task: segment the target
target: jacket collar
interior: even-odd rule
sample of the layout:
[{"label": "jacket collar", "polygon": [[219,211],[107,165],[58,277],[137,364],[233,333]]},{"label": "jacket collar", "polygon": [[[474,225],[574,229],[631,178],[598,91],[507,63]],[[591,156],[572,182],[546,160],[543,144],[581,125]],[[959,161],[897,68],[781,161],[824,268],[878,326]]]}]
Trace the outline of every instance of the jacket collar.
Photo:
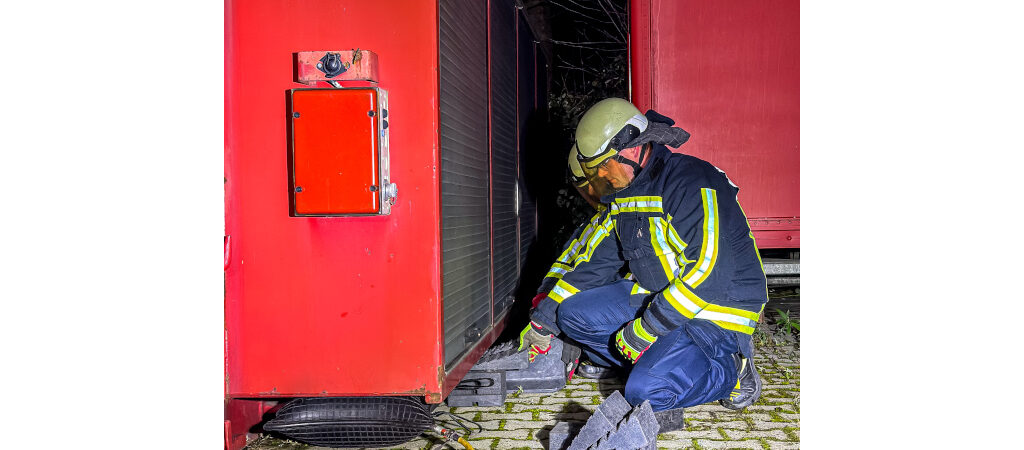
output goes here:
[{"label": "jacket collar", "polygon": [[652,144],[652,148],[649,156],[650,161],[647,165],[632,181],[627,187],[615,193],[606,195],[601,197],[601,203],[609,204],[613,203],[615,199],[619,198],[635,196],[639,193],[647,192],[647,188],[653,181],[661,173],[664,168],[666,158],[671,154],[663,144]]}]

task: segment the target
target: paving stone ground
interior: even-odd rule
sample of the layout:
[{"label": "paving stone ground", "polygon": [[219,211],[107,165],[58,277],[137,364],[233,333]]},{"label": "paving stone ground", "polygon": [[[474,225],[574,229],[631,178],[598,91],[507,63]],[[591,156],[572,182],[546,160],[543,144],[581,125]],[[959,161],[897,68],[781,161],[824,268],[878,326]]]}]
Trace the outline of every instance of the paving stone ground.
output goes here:
[{"label": "paving stone ground", "polygon": [[[715,402],[688,408],[686,412],[686,430],[659,434],[658,449],[799,449],[800,415],[800,370],[798,345],[790,339],[779,340],[762,334],[755,359],[764,383],[762,395],[758,402],[741,412],[730,411]],[[560,392],[548,394],[510,394],[503,407],[439,407],[436,411],[449,411],[477,422],[484,430],[471,434],[467,440],[477,449],[546,449],[549,430],[559,421],[584,422],[608,394],[623,388],[621,380],[596,381],[576,377]],[[326,449],[265,437],[246,448],[253,450],[315,450]],[[438,438],[424,435],[395,449],[445,449],[450,448]],[[462,448],[457,443],[451,448]]]}]

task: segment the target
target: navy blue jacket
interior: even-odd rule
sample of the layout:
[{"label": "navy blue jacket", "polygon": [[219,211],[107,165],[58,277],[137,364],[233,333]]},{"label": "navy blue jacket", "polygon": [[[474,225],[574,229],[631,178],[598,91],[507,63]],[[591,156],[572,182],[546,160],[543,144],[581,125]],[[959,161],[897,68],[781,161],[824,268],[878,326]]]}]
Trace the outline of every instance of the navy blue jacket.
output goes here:
[{"label": "navy blue jacket", "polygon": [[748,335],[752,334],[767,299],[766,277],[754,239],[737,199],[738,188],[716,167],[696,157],[671,152],[663,145],[653,143],[650,161],[626,189],[602,198],[602,202],[610,204],[609,216],[613,221],[623,255],[640,287],[656,293],[643,315],[659,335],[663,334],[694,318],[708,320],[725,329]]}]

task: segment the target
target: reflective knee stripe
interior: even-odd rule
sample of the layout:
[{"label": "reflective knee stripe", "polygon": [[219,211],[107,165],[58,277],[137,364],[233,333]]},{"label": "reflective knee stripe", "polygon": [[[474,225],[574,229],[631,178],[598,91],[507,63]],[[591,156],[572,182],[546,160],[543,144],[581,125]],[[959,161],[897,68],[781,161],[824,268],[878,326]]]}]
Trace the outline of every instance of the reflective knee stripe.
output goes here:
[{"label": "reflective knee stripe", "polygon": [[634,283],[630,293],[630,295],[637,294],[648,294],[652,292],[641,287],[638,283]]},{"label": "reflective knee stripe", "polygon": [[703,309],[709,304],[691,291],[680,279],[676,279],[663,293],[667,301],[681,314],[688,319],[692,319]]},{"label": "reflective knee stripe", "polygon": [[667,280],[673,280],[678,272],[680,268],[676,259],[676,254],[669,244],[666,227],[667,223],[660,217],[649,217],[650,227],[651,244],[663,268]]},{"label": "reflective knee stripe", "polygon": [[684,277],[685,282],[693,287],[699,286],[711,272],[717,259],[719,238],[719,219],[716,190],[702,187],[701,192],[704,215],[704,227],[700,257],[697,263]]},{"label": "reflective knee stripe", "polygon": [[560,279],[547,295],[558,303],[562,302],[566,299],[579,292],[579,289]]}]

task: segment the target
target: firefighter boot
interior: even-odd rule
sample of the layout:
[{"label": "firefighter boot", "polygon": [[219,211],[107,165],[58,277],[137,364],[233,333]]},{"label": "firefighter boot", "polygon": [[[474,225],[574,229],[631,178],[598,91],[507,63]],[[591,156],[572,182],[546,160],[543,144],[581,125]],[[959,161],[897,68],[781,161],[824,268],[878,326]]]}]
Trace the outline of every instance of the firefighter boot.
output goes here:
[{"label": "firefighter boot", "polygon": [[615,368],[600,366],[588,360],[583,360],[576,370],[576,373],[583,378],[594,379],[610,379],[619,377],[619,373]]},{"label": "firefighter boot", "polygon": [[720,404],[729,409],[736,410],[740,410],[754,403],[759,397],[761,393],[762,381],[753,362],[753,358],[746,358],[742,357],[738,354],[733,354],[733,358],[738,371],[737,383],[730,393],[728,398],[719,399]]}]

